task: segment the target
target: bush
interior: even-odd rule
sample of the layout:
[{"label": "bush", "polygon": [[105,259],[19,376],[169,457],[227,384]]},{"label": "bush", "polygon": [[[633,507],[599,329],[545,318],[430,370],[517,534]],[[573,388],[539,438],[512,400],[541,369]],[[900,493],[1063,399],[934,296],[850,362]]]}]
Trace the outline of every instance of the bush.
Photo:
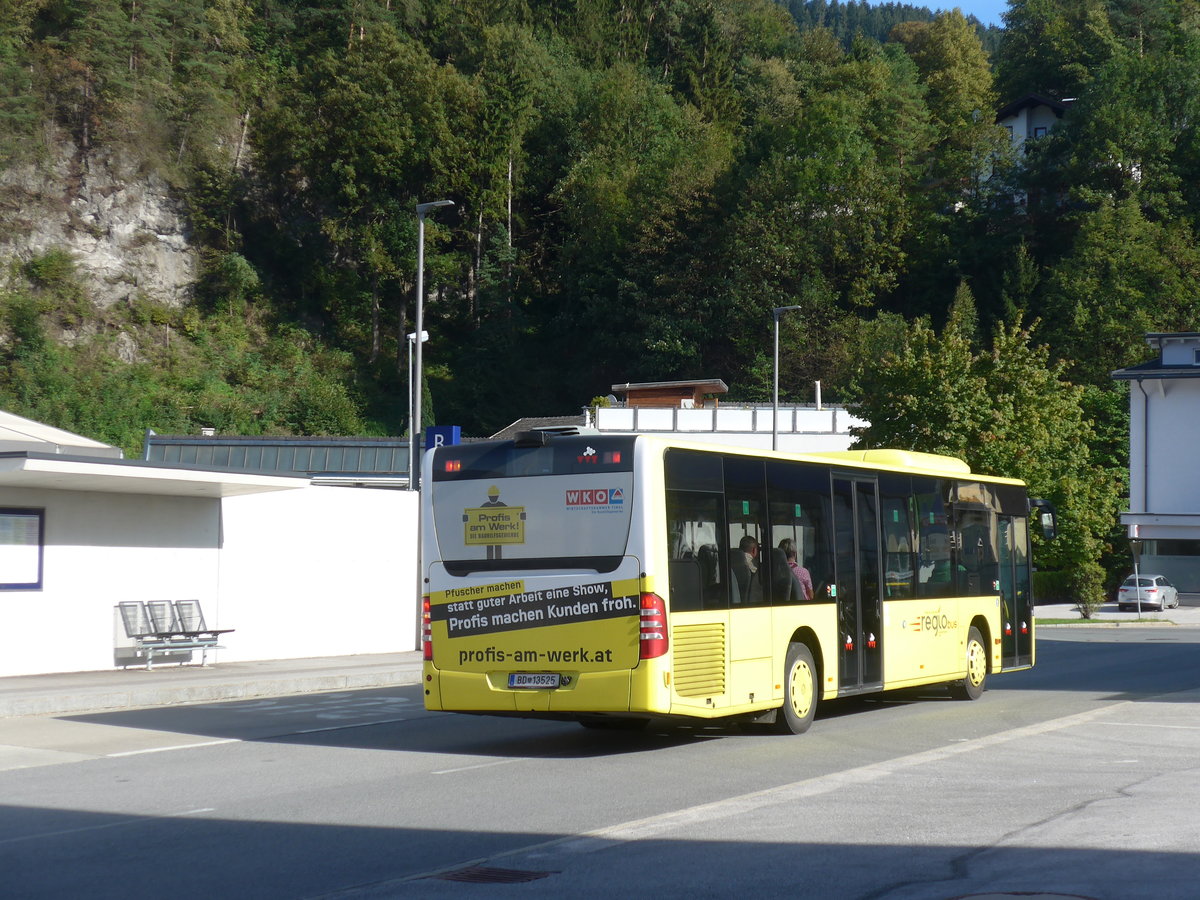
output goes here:
[{"label": "bush", "polygon": [[41,288],[52,289],[70,283],[75,277],[75,264],[73,256],[69,252],[59,249],[54,249],[28,262],[25,267],[25,275],[33,284]]},{"label": "bush", "polygon": [[1065,603],[1072,602],[1068,580],[1067,573],[1060,571],[1034,571],[1032,578],[1033,592],[1036,603]]}]

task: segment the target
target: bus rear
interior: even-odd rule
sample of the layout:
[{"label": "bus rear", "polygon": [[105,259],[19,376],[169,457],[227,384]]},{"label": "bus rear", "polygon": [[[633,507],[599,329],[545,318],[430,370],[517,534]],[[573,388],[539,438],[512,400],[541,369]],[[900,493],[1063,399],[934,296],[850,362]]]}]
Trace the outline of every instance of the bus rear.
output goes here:
[{"label": "bus rear", "polygon": [[643,548],[647,532],[645,505],[634,492],[636,439],[630,436],[548,436],[532,431],[509,441],[482,442],[439,448],[427,455],[422,502],[424,602],[423,641],[426,708],[500,714],[564,716],[651,710],[660,703],[635,684],[645,683],[648,663],[666,654],[665,609],[644,578]]}]

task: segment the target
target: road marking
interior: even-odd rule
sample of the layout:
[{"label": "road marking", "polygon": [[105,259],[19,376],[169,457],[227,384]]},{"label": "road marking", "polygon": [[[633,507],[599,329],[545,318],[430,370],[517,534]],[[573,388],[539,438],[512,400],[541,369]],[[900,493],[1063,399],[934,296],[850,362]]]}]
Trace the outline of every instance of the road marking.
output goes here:
[{"label": "road marking", "polygon": [[[614,844],[646,839],[670,830],[694,824],[706,824],[714,819],[739,815],[765,807],[832,792],[845,787],[860,785],[912,768],[947,759],[965,753],[989,748],[1012,741],[1086,724],[1105,714],[1131,705],[1134,701],[1120,701],[1093,710],[900,757],[703,804],[597,829],[578,835],[560,837],[500,852],[487,857],[459,862],[417,874],[356,887],[322,896],[329,897],[424,879],[470,866],[490,864],[502,859],[526,855],[543,854],[555,849],[575,853],[589,853],[611,848]],[[520,761],[514,758],[485,766]]]},{"label": "road marking", "polygon": [[248,738],[230,738],[120,752],[106,754],[106,758],[126,757],[227,744],[274,740],[299,735],[305,735],[367,727],[406,721],[403,717],[368,722],[344,724],[292,731],[264,736]]},{"label": "road marking", "polygon": [[478,764],[442,770],[433,771],[431,774],[438,775],[450,774],[465,771],[486,768],[531,760],[533,758],[527,757],[513,758]]},{"label": "road marking", "polygon": [[106,758],[128,757],[147,754],[164,752],[242,742],[242,739],[230,738],[161,747],[143,749],[106,754]]},{"label": "road marking", "polygon": [[1167,724],[1106,721],[1108,722],[1098,722],[1097,725],[1130,727],[1143,728],[1157,728],[1187,730],[1200,730],[1200,726],[1175,725]]},{"label": "road marking", "polygon": [[113,822],[70,829],[24,835],[0,840],[0,845],[5,845],[18,843],[36,839],[58,837],[108,829],[151,821],[188,816],[201,813],[214,812],[215,808],[200,808],[191,810],[168,813],[160,815],[132,817]]},{"label": "road marking", "polygon": [[389,719],[358,723],[343,724],[293,731],[279,737],[284,737],[294,735],[303,735],[334,731],[347,730],[355,728],[361,728],[406,721],[406,718],[393,718]]}]

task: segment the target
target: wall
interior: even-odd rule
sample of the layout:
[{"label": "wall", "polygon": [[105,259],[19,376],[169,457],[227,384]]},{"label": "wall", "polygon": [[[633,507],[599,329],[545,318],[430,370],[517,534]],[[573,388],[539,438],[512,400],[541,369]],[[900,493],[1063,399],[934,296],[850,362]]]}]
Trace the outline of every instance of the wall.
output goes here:
[{"label": "wall", "polygon": [[416,547],[417,492],[316,486],[307,489],[225,499],[223,509],[223,545],[220,564],[220,626],[237,629],[226,638],[219,660],[271,659],[404,651],[417,649]]},{"label": "wall", "polygon": [[51,491],[6,488],[0,491],[0,506],[45,508],[43,579],[42,591],[0,591],[0,676],[112,668],[118,627],[113,609],[119,601],[200,597],[208,605],[217,597],[220,505],[218,500],[140,496],[93,492]]},{"label": "wall", "polygon": [[43,591],[0,591],[0,676],[109,669],[131,658],[119,651],[128,644],[114,607],[122,600],[201,599],[208,626],[236,629],[222,640],[224,650],[208,653],[214,662],[392,652],[417,649],[416,531],[417,493],[402,491],[328,487],[309,487],[220,500],[9,488],[0,490],[0,506],[45,508]]},{"label": "wall", "polygon": [[[1196,448],[1200,443],[1200,379],[1143,380],[1142,384],[1148,397],[1148,410],[1144,403],[1141,389],[1136,381],[1131,383],[1131,445],[1131,510],[1137,512],[1189,514],[1200,514],[1200,480],[1197,476]],[[1147,490],[1142,486],[1148,480]]]},{"label": "wall", "polygon": [[[592,424],[603,433],[626,433],[669,434],[678,438],[760,449],[772,449],[772,406],[748,407],[719,406],[715,408],[691,409],[598,408]],[[840,408],[833,407],[815,408],[780,406],[778,422],[778,450],[793,452],[839,451],[849,449],[855,438],[848,432],[851,427],[868,425],[865,421]]]}]

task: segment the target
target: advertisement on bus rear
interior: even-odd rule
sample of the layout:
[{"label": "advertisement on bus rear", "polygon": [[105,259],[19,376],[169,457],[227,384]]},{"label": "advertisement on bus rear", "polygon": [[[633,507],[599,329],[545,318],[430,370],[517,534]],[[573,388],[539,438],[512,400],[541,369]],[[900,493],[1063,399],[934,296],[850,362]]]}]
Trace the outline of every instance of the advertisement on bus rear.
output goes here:
[{"label": "advertisement on bus rear", "polygon": [[[478,671],[517,666],[535,668],[606,669],[636,665],[639,652],[640,581],[638,561],[625,557],[631,518],[632,472],[610,472],[605,474],[477,479],[438,482],[433,489],[433,515],[439,561],[430,570],[430,621],[437,664]],[[606,560],[612,571],[597,571],[597,560]]]},{"label": "advertisement on bus rear", "polygon": [[533,587],[526,578],[435,591],[430,597],[430,610],[437,663],[478,670],[515,665],[544,667],[568,664],[573,669],[608,668],[637,664],[640,604],[637,578],[614,581],[600,580],[548,586],[559,579],[536,579],[543,586]]},{"label": "advertisement on bus rear", "polygon": [[624,555],[631,516],[632,472],[614,472],[610,474],[488,479],[439,482],[434,487],[433,507],[439,558],[443,560],[565,558]]}]

